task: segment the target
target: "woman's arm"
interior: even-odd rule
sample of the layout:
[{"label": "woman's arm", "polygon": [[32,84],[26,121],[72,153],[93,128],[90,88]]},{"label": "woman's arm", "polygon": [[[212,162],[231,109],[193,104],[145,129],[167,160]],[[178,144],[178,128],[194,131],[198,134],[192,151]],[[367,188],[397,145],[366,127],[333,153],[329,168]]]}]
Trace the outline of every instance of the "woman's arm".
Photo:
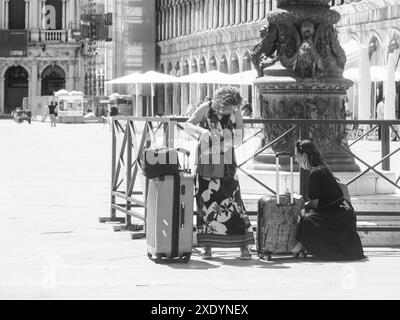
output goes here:
[{"label": "woman's arm", "polygon": [[244,129],[243,118],[240,111],[240,108],[238,107],[235,112],[234,116],[235,116],[236,123],[235,138],[235,146],[241,145],[243,141],[244,133]]},{"label": "woman's arm", "polygon": [[318,208],[319,203],[319,199],[315,199],[311,200],[305,203],[305,207],[306,209],[310,209],[317,210]]},{"label": "woman's arm", "polygon": [[194,136],[199,137],[200,135],[208,133],[208,130],[200,127],[198,125],[207,115],[208,109],[209,111],[209,106],[208,104],[204,104],[197,109],[186,122],[185,124],[182,124],[182,126],[187,133],[191,135],[196,135]]}]

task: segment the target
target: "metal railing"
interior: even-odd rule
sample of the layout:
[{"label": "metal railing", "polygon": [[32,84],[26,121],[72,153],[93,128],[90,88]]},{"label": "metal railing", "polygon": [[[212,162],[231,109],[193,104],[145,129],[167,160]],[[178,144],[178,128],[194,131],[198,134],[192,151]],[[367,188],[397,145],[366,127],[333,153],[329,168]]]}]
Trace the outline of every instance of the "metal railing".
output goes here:
[{"label": "metal railing", "polygon": [[[293,119],[281,120],[245,119],[245,137],[240,145],[236,149],[256,139],[259,141],[263,139],[263,143],[256,143],[255,151],[239,161],[237,167],[241,172],[263,188],[269,194],[276,194],[275,190],[246,170],[246,165],[266,150],[274,146],[286,138],[295,139],[307,139],[316,134],[328,140],[343,152],[351,156],[365,168],[344,184],[349,186],[358,180],[368,172],[372,171],[396,189],[400,189],[400,177],[393,181],[376,168],[382,164],[382,171],[389,171],[391,167],[391,158],[400,151],[400,146],[391,151],[390,129],[400,141],[400,135],[396,129],[400,125],[400,121],[381,121],[373,120],[367,121],[345,120],[299,120]],[[181,117],[157,117],[153,118],[137,117],[113,117],[111,121],[112,140],[111,199],[110,217],[100,218],[100,222],[117,222],[125,225],[115,227],[115,231],[138,231],[145,220],[146,195],[147,181],[141,173],[141,162],[143,151],[150,147],[183,147],[187,149],[195,149],[197,145],[197,139],[185,130],[183,124],[188,119]],[[373,133],[379,126],[381,131],[381,159],[371,164],[350,149]],[[344,140],[340,143],[326,133],[325,128],[331,128],[337,126],[346,129],[348,133],[356,128],[365,127],[364,133],[353,141]],[[265,129],[272,126],[279,126],[282,134],[269,142],[265,138]],[[300,194],[306,195],[306,174],[305,170],[300,170]],[[118,217],[117,212],[125,214],[125,217]],[[132,223],[132,218],[136,219],[140,223]]]}]

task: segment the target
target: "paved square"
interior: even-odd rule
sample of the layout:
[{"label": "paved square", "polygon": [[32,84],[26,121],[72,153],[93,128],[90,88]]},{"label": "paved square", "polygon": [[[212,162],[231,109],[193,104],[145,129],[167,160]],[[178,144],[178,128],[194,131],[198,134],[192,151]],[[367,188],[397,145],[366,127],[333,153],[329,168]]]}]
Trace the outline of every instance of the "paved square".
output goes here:
[{"label": "paved square", "polygon": [[214,260],[205,262],[200,259],[196,249],[190,264],[156,265],[147,258],[145,240],[131,240],[128,233],[114,233],[111,225],[98,224],[98,216],[109,216],[110,166],[111,139],[109,129],[101,124],[73,125],[58,124],[57,128],[51,128],[49,123],[34,122],[30,125],[26,123],[19,125],[10,120],[0,120],[0,299],[240,299],[400,299],[400,248],[366,248],[367,261],[351,263],[328,263],[312,260],[297,262],[287,258],[279,258],[272,262],[262,262],[255,258],[251,261],[238,260],[239,250],[217,250]]}]

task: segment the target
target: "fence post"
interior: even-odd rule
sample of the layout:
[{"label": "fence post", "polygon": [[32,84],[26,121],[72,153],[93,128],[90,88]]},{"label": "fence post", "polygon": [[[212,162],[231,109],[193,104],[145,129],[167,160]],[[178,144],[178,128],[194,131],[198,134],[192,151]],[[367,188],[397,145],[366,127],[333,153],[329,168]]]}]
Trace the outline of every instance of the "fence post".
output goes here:
[{"label": "fence post", "polygon": [[111,117],[111,121],[112,139],[112,151],[111,178],[111,220],[115,219],[116,217],[116,210],[113,206],[115,205],[115,201],[116,197],[113,193],[114,189],[114,185],[113,184],[115,179],[116,169],[116,136],[115,123],[113,119]]},{"label": "fence post", "polygon": [[[300,193],[303,197],[304,199],[308,200],[308,191],[309,173],[308,171],[303,169],[300,166],[300,173],[299,171],[300,177]],[[299,134],[300,140],[304,140],[309,138],[309,127],[305,124],[301,124],[299,128]]]},{"label": "fence post", "polygon": [[[390,154],[390,133],[389,126],[388,124],[384,124],[382,125],[381,126],[381,140],[382,158],[383,158]],[[390,158],[389,158],[382,162],[382,170],[386,171],[390,171]]]},{"label": "fence post", "polygon": [[[131,198],[131,194],[129,194],[129,190],[132,178],[132,136],[131,127],[130,125],[131,121],[128,117],[126,128],[127,139],[126,144],[126,152],[127,156],[126,163],[126,196]],[[126,204],[126,211],[130,211],[132,206],[131,202],[127,197]],[[126,224],[128,228],[131,224],[131,216],[128,214],[126,214]]]}]

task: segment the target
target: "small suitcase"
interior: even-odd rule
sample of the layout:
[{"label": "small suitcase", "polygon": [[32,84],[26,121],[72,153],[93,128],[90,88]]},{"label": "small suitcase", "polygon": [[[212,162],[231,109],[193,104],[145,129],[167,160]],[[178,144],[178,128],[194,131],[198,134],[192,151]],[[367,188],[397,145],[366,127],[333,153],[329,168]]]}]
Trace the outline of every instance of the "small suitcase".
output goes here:
[{"label": "small suitcase", "polygon": [[157,263],[176,261],[187,263],[190,259],[193,245],[193,231],[194,177],[187,168],[186,170],[174,175],[166,175],[149,180],[148,189],[146,217],[146,233],[148,256]]},{"label": "small suitcase", "polygon": [[[301,211],[304,207],[304,200],[300,197],[294,195],[293,158],[293,154],[283,153],[276,154],[276,194],[281,196],[265,197],[261,198],[258,203],[258,216],[257,239],[257,250],[260,258],[270,261],[272,254],[290,254],[297,243],[296,237],[298,224],[300,219]],[[279,168],[279,158],[284,155],[290,155],[291,179],[290,193],[284,195],[280,195],[279,179],[280,175]]]}]

